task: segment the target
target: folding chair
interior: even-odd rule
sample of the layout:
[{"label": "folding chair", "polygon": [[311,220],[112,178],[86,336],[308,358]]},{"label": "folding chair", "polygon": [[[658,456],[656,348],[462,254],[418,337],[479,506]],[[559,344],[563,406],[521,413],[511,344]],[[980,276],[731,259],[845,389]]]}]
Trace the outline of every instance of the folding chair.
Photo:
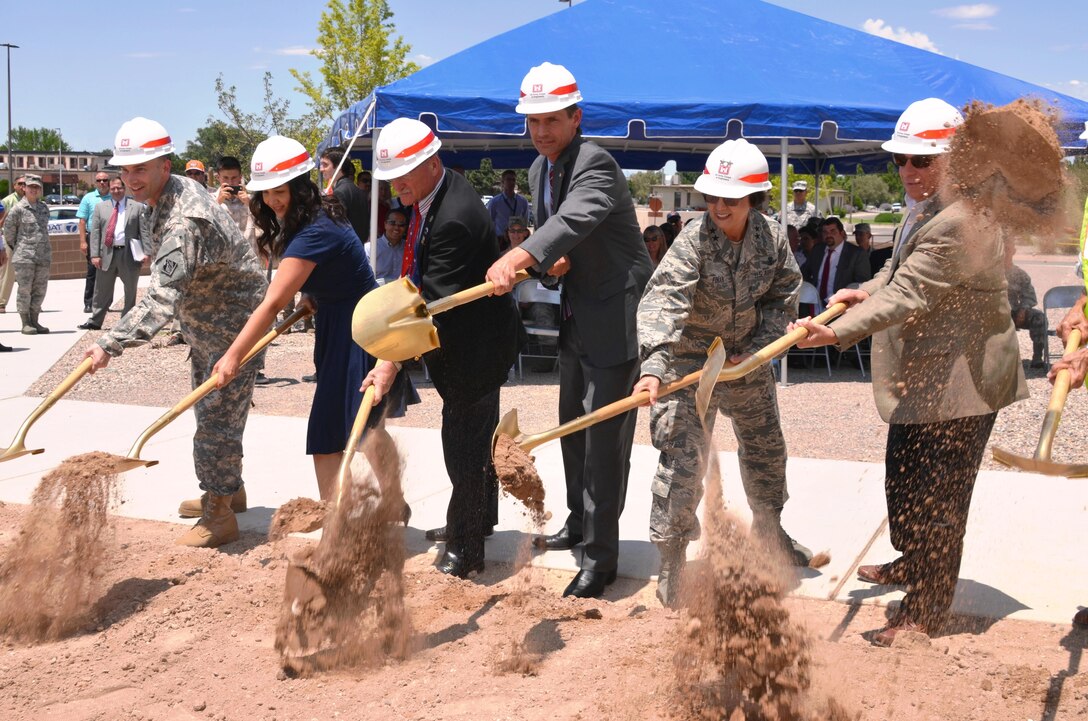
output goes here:
[{"label": "folding chair", "polygon": [[[534,348],[527,346],[529,350],[537,352],[523,352],[518,355],[518,378],[523,379],[523,358],[546,358],[553,359],[553,371],[558,361],[558,349],[557,344],[559,333],[558,326],[551,327],[529,323],[525,323],[524,328]],[[558,317],[561,295],[560,290],[554,290],[544,287],[537,279],[529,279],[518,284],[514,290],[514,299],[519,304],[538,303],[554,306]],[[540,341],[543,337],[556,339],[555,353],[544,353],[544,348]]]}]

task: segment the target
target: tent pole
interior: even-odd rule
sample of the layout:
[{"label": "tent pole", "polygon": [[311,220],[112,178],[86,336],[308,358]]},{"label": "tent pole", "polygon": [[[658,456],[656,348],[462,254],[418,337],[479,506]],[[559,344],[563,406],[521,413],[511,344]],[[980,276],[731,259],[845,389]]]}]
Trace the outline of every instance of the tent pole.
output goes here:
[{"label": "tent pole", "polygon": [[372,270],[376,270],[378,231],[379,185],[381,181],[373,177],[373,172],[376,167],[376,147],[379,134],[379,130],[376,126],[372,129],[371,164],[371,196],[369,226],[370,255]]},{"label": "tent pole", "polygon": [[[789,152],[787,139],[783,138],[780,141],[780,223],[783,238],[788,238],[788,218],[787,211],[788,193],[787,188]],[[784,387],[788,386],[788,351],[780,357],[780,386]]]},{"label": "tent pole", "polygon": [[820,179],[822,170],[819,157],[814,158],[815,170],[815,208],[817,217],[821,215],[819,206],[820,194]]}]

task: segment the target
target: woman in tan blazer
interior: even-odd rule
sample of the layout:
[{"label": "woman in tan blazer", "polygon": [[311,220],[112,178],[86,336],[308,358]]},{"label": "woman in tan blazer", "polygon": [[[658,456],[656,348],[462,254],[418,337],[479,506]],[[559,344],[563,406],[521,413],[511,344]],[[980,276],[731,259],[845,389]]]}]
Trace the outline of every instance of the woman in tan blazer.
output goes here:
[{"label": "woman in tan blazer", "polygon": [[938,192],[945,163],[944,154],[962,117],[953,107],[935,98],[913,103],[900,118],[894,137],[882,146],[893,153],[910,205],[890,261],[873,280],[854,290],[839,290],[828,303],[846,302],[851,308],[830,327],[802,319],[795,324],[811,331],[802,348],[835,344],[844,349],[873,334],[873,388],[880,416],[890,424],[886,452],[886,493],[891,543],[903,555],[886,564],[858,567],[858,577],[871,583],[907,586],[907,594],[887,627],[872,638],[877,645],[890,646],[898,630],[937,632],[946,620],[956,585],[973,485],[998,409],[1028,396],[1007,299],[1001,233],[974,220],[963,202],[947,204]]}]

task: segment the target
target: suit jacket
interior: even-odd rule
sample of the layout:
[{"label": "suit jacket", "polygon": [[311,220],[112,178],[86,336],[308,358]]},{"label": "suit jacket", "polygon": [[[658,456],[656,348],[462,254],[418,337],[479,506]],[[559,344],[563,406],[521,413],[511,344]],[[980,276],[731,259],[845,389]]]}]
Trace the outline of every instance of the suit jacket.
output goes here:
[{"label": "suit jacket", "polygon": [[[366,243],[369,237],[370,198],[365,195],[354,183],[345,176],[341,176],[334,185],[333,190],[334,195],[344,207],[349,222],[355,231],[361,242]],[[380,226],[379,233],[383,230]]]},{"label": "suit jacket", "polygon": [[[511,294],[486,297],[434,316],[441,346],[424,357],[438,392],[444,401],[471,403],[503,385],[523,342],[524,331]],[[447,170],[420,230],[421,296],[429,302],[484,282],[486,271],[499,256],[498,245],[489,214],[471,184],[461,175]]]},{"label": "suit jacket", "polygon": [[[836,268],[833,286],[828,295],[844,288],[852,284],[859,284],[870,280],[872,276],[868,253],[857,246],[843,241],[843,247]],[[819,289],[819,277],[828,247],[820,242],[808,255],[802,270],[803,279]]]},{"label": "suit jacket", "polygon": [[545,205],[544,183],[549,179],[547,158],[540,156],[534,161],[529,174],[533,194],[535,215],[541,226],[521,246],[539,262],[533,268],[543,273],[564,255],[571,263],[570,271],[563,277],[563,292],[578,326],[585,350],[594,366],[611,367],[638,357],[636,309],[653,268],[640,232],[626,179],[612,155],[578,135],[555,162],[552,193],[558,207],[553,215]]},{"label": "suit jacket", "polygon": [[872,296],[851,309],[832,325],[843,349],[874,333],[872,374],[876,404],[882,418],[889,423],[929,423],[991,413],[1028,395],[1007,299],[1001,235],[978,227],[962,201],[943,208],[939,196],[923,209],[899,249],[876,277],[861,288]]},{"label": "suit jacket", "polygon": [[[114,248],[105,246],[105,232],[114,207],[112,198],[108,198],[104,201],[97,203],[93,210],[93,220],[90,224],[91,230],[89,244],[90,258],[101,258],[101,269],[106,271],[110,268],[114,253]],[[125,243],[124,251],[131,253],[128,243],[130,239],[141,239],[140,222],[140,216],[145,206],[128,196],[126,202],[124,231]],[[149,250],[145,247],[144,252],[150,255]]]}]

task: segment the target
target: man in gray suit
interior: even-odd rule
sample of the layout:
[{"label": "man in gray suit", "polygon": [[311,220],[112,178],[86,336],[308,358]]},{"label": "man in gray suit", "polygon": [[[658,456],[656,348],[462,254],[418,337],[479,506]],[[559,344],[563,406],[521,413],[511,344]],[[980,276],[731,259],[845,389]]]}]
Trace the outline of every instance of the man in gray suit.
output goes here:
[{"label": "man in gray suit", "polygon": [[[533,143],[540,154],[529,171],[538,229],[529,239],[500,258],[486,273],[500,294],[511,291],[515,271],[528,268],[554,276],[564,276],[559,341],[560,390],[558,419],[564,423],[629,395],[638,374],[639,355],[635,314],[639,300],[653,269],[639,229],[626,179],[615,160],[605,151],[581,138],[581,96],[573,75],[562,66],[545,63],[530,70],[522,83],[517,113],[525,114]],[[569,515],[560,532],[536,540],[549,549],[568,549],[584,541],[581,570],[563,594],[597,598],[615,578],[618,558],[618,520],[624,504],[636,413],[630,412],[561,439]]]},{"label": "man in gray suit", "polygon": [[[123,315],[135,306],[138,279],[142,265],[150,261],[140,246],[140,215],[144,205],[126,196],[125,185],[119,177],[111,179],[109,187],[110,201],[98,203],[93,210],[89,247],[91,262],[96,269],[95,288],[91,318],[77,327],[86,330],[100,330],[107,311],[112,303],[115,283],[118,278],[122,281],[125,301]],[[140,261],[134,256],[138,251],[140,255]]]}]

